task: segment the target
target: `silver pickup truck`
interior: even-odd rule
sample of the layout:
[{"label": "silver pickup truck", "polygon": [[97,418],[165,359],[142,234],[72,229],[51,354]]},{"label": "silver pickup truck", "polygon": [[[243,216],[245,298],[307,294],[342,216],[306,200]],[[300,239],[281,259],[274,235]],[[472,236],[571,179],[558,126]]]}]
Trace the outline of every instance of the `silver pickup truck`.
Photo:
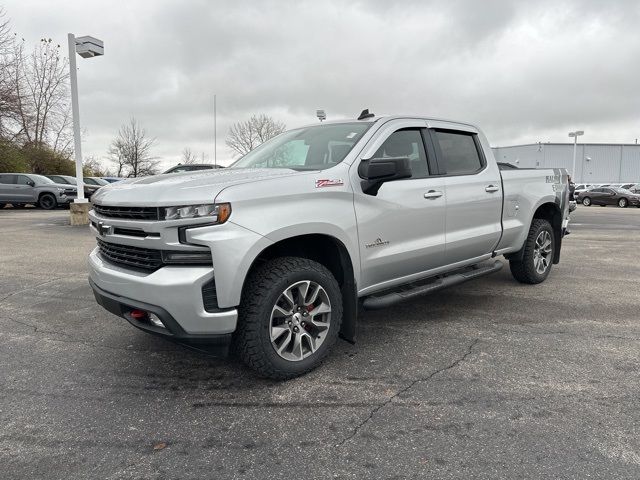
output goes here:
[{"label": "silver pickup truck", "polygon": [[516,280],[532,285],[544,281],[559,258],[561,243],[568,224],[568,175],[563,169],[500,169],[481,130],[470,124],[410,116],[376,117],[364,111],[357,120],[327,122],[288,131],[265,143],[225,169],[133,179],[106,186],[94,194],[90,221],[99,243],[89,256],[90,283],[98,303],[142,330],[181,342],[199,342],[226,348],[230,345],[245,363],[264,376],[283,379],[302,374],[319,365],[339,337],[354,342],[358,308],[381,308],[497,271],[503,264],[495,258],[504,255]]}]

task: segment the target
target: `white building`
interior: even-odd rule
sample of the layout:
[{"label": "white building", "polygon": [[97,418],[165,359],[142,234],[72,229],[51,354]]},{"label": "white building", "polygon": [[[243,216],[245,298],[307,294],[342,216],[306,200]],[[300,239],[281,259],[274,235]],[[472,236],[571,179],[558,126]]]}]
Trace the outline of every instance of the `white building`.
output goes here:
[{"label": "white building", "polygon": [[[577,144],[576,161],[576,171],[572,178],[577,183],[640,183],[640,144]],[[543,168],[556,167],[565,168],[571,175],[573,159],[573,143],[539,143],[531,144],[492,148],[497,161],[512,164],[521,168]]]}]

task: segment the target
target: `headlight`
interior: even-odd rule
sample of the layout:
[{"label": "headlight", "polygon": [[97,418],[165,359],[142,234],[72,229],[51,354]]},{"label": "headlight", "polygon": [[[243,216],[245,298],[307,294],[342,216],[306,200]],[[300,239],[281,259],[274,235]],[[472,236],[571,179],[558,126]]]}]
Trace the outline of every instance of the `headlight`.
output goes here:
[{"label": "headlight", "polygon": [[65,191],[65,189],[60,187],[57,187],[57,191],[61,193]]},{"label": "headlight", "polygon": [[168,207],[164,207],[164,220],[173,220],[195,218],[208,218],[214,223],[222,224],[227,221],[231,213],[231,205],[228,203],[224,203],[220,204],[209,204]]}]

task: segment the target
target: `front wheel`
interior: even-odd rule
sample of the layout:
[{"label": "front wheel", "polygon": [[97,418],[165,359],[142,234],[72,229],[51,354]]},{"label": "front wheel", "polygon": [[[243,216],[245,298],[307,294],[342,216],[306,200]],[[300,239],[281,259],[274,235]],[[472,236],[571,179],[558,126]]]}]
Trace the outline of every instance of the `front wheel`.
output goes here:
[{"label": "front wheel", "polygon": [[628,206],[628,202],[626,198],[622,198],[617,201],[619,208],[625,208]]},{"label": "front wheel", "polygon": [[582,200],[582,204],[585,206],[589,206],[591,205],[591,201],[590,197],[586,197]]},{"label": "front wheel", "polygon": [[49,193],[45,193],[40,196],[38,204],[41,208],[47,210],[51,210],[57,207],[57,201],[54,195],[53,195]]},{"label": "front wheel", "polygon": [[530,228],[528,236],[525,242],[523,255],[521,260],[510,260],[510,269],[512,274],[515,279],[522,283],[535,284],[543,282],[549,274],[551,269],[555,250],[555,242],[554,233],[551,225],[547,220],[541,219],[534,219]]},{"label": "front wheel", "polygon": [[262,376],[275,379],[286,379],[301,375],[318,366],[327,355],[336,341],[342,320],[342,299],[339,285],[330,271],[320,263],[305,258],[293,257],[282,257],[268,261],[251,273],[244,288],[239,313],[239,324],[234,340],[235,350],[246,364]]}]

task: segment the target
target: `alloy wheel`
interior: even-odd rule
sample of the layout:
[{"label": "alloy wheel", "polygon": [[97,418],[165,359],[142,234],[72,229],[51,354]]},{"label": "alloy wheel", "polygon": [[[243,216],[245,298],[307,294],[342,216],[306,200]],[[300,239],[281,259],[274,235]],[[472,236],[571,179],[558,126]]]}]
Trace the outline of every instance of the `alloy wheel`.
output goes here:
[{"label": "alloy wheel", "polygon": [[307,280],[294,283],[285,289],[278,298],[272,310],[270,321],[270,338],[272,346],[278,355],[287,361],[300,361],[316,352],[324,342],[330,327],[331,315],[331,304],[327,293],[323,287],[315,282]]},{"label": "alloy wheel", "polygon": [[534,267],[537,273],[541,275],[545,273],[551,263],[552,245],[552,240],[551,235],[548,230],[542,230],[536,239],[535,244],[533,257]]}]

